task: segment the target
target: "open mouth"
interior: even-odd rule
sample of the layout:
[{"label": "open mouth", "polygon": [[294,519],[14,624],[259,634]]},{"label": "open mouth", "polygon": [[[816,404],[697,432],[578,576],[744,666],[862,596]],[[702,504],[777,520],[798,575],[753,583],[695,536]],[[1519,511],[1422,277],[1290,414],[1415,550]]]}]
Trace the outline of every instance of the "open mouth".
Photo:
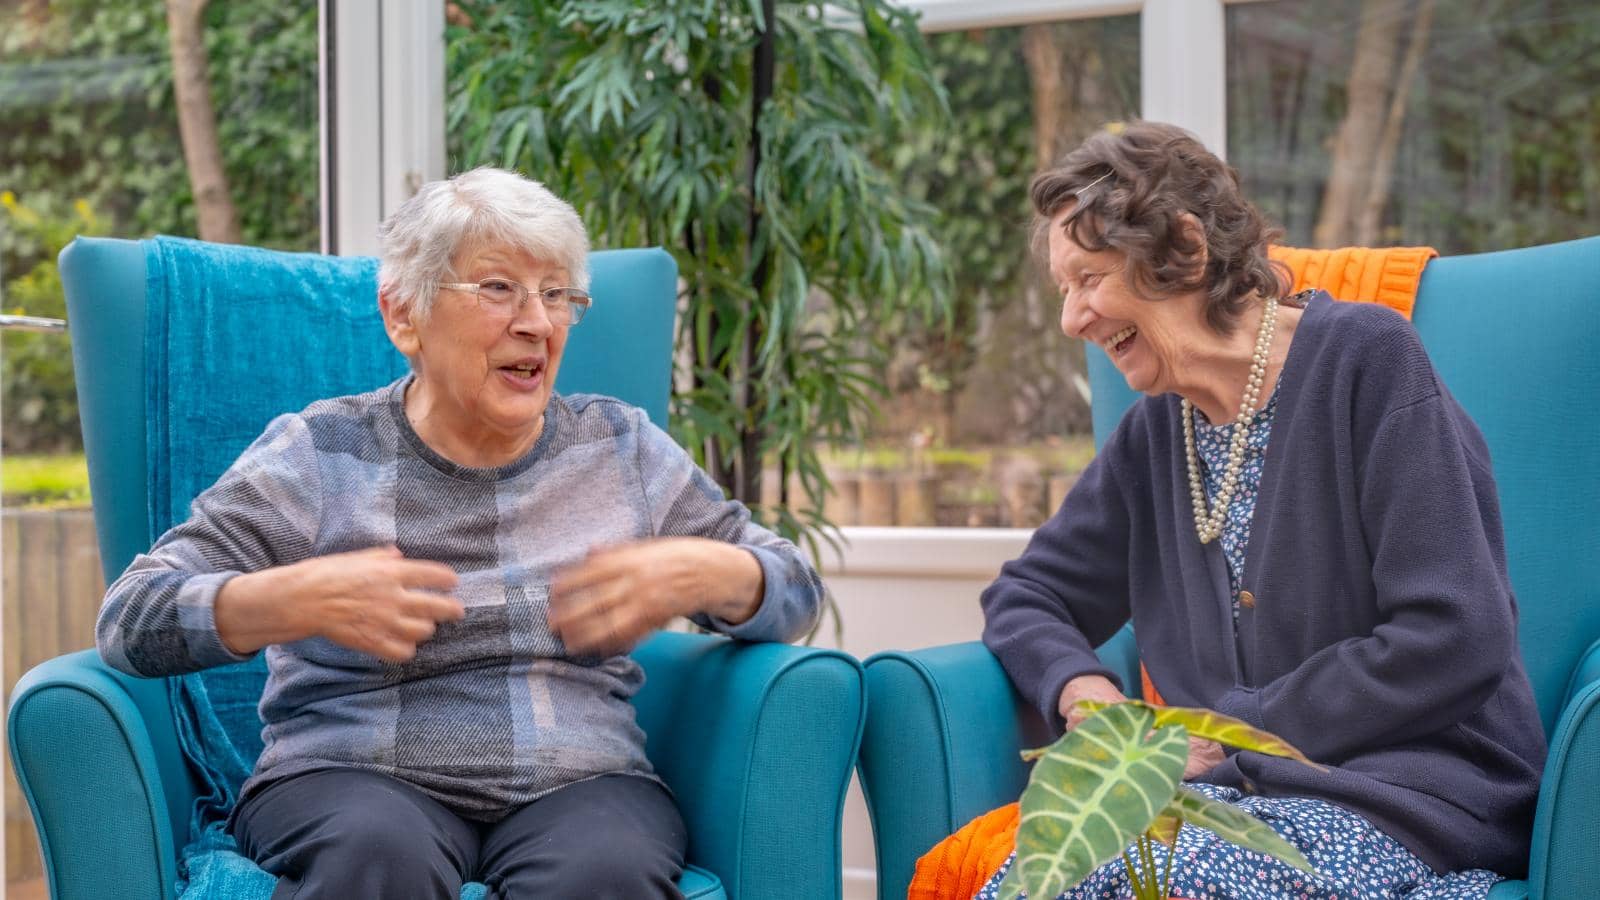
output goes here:
[{"label": "open mouth", "polygon": [[1126,353],[1131,347],[1137,335],[1137,327],[1129,326],[1100,342],[1102,349],[1109,355],[1115,357]]},{"label": "open mouth", "polygon": [[498,370],[515,385],[521,387],[536,387],[542,379],[546,365],[545,361],[541,359],[532,360],[520,360],[514,363],[500,366]]}]

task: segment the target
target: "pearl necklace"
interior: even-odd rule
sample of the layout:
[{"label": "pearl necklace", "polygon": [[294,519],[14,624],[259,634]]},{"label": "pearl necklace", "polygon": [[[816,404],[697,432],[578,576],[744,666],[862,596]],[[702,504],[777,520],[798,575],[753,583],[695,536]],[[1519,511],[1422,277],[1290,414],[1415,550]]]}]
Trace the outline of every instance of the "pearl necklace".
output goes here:
[{"label": "pearl necklace", "polygon": [[1274,332],[1278,303],[1277,298],[1268,298],[1264,305],[1249,376],[1231,438],[1228,461],[1218,490],[1215,505],[1208,510],[1194,433],[1194,408],[1188,399],[1182,399],[1181,405],[1189,484],[1197,535],[1203,545],[1220,536],[1226,520],[1227,508],[1236,490],[1248,444],[1251,423],[1264,379]]}]

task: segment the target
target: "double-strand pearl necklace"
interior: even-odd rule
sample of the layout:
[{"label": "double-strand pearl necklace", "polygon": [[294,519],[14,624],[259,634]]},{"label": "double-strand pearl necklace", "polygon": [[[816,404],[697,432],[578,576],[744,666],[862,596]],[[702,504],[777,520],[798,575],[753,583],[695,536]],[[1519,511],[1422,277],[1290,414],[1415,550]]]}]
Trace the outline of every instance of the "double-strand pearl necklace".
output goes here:
[{"label": "double-strand pearl necklace", "polygon": [[1227,465],[1223,473],[1214,506],[1208,511],[1194,431],[1194,408],[1188,399],[1182,399],[1181,405],[1189,484],[1194,513],[1196,531],[1202,545],[1208,543],[1220,535],[1226,520],[1227,508],[1236,490],[1248,445],[1251,421],[1260,397],[1274,332],[1278,303],[1277,299],[1268,297],[1264,305],[1249,376],[1231,438]]}]

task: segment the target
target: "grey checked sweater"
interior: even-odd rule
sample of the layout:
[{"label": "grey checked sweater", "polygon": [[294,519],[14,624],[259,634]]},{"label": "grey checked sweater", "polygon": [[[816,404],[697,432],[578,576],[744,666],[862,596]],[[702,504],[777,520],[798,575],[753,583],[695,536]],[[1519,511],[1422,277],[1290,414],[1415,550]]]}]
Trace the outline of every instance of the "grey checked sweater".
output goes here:
[{"label": "grey checked sweater", "polygon": [[407,423],[401,404],[406,378],[376,392],[316,402],[301,412],[278,417],[215,485],[195,499],[189,520],[168,532],[109,588],[97,625],[98,647],[108,664],[132,674],[158,677],[239,661],[221,642],[212,617],[217,590],[233,575],[334,553],[395,543],[407,557],[445,562],[458,573],[464,621],[443,624],[411,662],[394,665],[318,638],[266,649],[270,676],[260,706],[265,747],[243,796],[288,775],[335,766],[381,771],[411,783],[464,816],[493,821],[551,790],[604,773],[652,775],[630,700],[644,679],[632,657],[572,657],[545,623],[551,575],[595,546],[651,536],[701,536],[736,544],[752,552],[764,570],[765,594],[756,615],[735,627],[703,616],[701,624],[747,640],[790,640],[806,631],[819,614],[821,579],[795,546],[753,523],[644,412],[609,397],[552,397],[538,443],[522,458],[501,468],[470,470],[429,450]]}]

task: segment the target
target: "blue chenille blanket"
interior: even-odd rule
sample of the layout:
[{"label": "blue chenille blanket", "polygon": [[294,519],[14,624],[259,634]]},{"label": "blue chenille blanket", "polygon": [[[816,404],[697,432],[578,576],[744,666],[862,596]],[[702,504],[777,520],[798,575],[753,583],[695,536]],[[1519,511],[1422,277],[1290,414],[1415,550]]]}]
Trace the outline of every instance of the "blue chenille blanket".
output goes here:
[{"label": "blue chenille blanket", "polygon": [[[407,364],[387,340],[377,308],[377,264],[372,258],[339,258],[219,245],[159,236],[147,242],[146,341],[147,440],[151,459],[167,463],[148,467],[150,534],[159,535],[186,518],[190,501],[219,476],[276,415],[300,409],[315,400],[372,390],[405,374]],[[264,657],[170,680],[180,743],[203,788],[190,815],[190,841],[180,855],[179,896],[193,900],[266,900],[277,880],[240,855],[224,825],[263,746],[257,704],[267,675]],[[482,885],[464,887],[462,898],[483,897]]]}]

